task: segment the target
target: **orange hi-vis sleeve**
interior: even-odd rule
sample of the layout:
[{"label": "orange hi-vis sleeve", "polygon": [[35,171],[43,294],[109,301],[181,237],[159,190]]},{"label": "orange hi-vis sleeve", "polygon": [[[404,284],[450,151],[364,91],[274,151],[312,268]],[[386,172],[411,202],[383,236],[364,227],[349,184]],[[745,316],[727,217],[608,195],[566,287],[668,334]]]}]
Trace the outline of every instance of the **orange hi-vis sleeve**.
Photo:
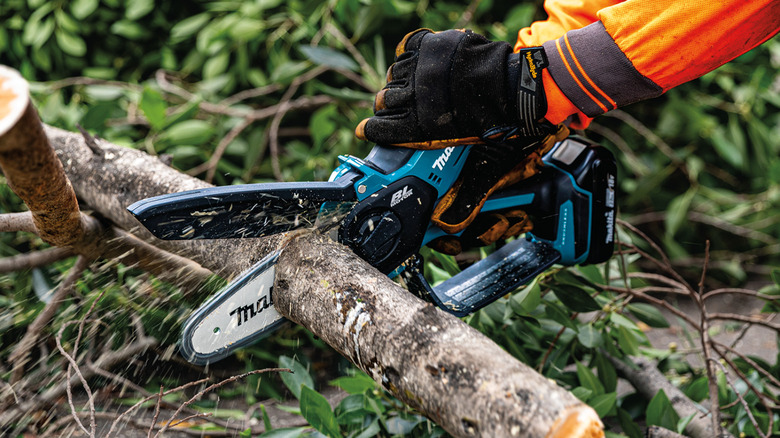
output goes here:
[{"label": "orange hi-vis sleeve", "polygon": [[[520,31],[517,47],[542,43],[550,62],[544,78],[549,107],[546,119],[557,124],[572,116],[580,119],[578,125],[588,125],[588,118],[634,102],[657,96],[671,88],[700,76],[735,58],[767,40],[780,30],[780,0],[629,0],[593,10],[606,2],[549,0],[544,4],[550,18]],[[597,20],[578,28],[573,27],[595,15]],[[551,37],[542,42],[545,36]]]},{"label": "orange hi-vis sleeve", "polygon": [[[523,29],[518,32],[518,38],[514,48],[516,52],[525,47],[541,46],[544,42],[557,39],[570,30],[579,29],[594,22],[598,21],[598,12],[603,9],[625,0],[545,0],[544,8],[549,17],[544,21],[538,21]],[[548,111],[545,118],[550,121],[557,124],[565,120],[569,127],[576,129],[583,129],[587,127],[591,120],[574,105],[559,88],[550,76],[549,70],[545,69],[543,73],[543,81],[548,104]]]}]

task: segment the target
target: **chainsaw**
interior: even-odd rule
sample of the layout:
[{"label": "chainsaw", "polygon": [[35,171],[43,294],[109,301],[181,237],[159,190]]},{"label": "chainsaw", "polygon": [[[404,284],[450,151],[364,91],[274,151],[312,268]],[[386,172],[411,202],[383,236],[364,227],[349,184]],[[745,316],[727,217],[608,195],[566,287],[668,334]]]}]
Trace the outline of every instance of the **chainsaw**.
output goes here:
[{"label": "chainsaw", "polygon": [[[156,237],[167,240],[244,238],[262,237],[308,227],[327,231],[382,273],[394,277],[399,275],[412,293],[457,316],[466,316],[529,282],[556,263],[566,266],[604,262],[612,255],[615,217],[616,163],[610,151],[583,138],[573,135],[558,143],[545,154],[541,171],[521,184],[493,193],[479,214],[521,209],[530,215],[534,224],[533,231],[508,243],[446,281],[433,286],[425,279],[420,248],[447,234],[429,221],[434,207],[458,177],[473,145],[433,150],[420,150],[376,145],[364,159],[340,155],[340,163],[327,182],[265,183],[207,188],[159,196],[135,202],[127,209]],[[212,297],[189,317],[184,326],[180,349],[186,360],[201,365],[215,362],[271,333],[286,320],[273,307],[274,266],[281,250],[272,252]]]}]

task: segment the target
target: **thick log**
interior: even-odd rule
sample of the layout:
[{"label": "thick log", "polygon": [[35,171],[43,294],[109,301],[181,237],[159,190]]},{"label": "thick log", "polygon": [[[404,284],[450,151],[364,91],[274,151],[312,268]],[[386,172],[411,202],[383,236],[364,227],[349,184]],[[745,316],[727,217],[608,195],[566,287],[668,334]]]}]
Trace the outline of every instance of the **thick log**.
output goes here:
[{"label": "thick log", "polygon": [[4,66],[0,66],[0,166],[11,188],[25,203],[32,213],[35,226],[38,234],[45,242],[58,246],[68,246],[82,238],[86,227],[82,220],[75,194],[63,171],[62,167],[48,141],[37,113],[29,98],[29,85],[16,71]]},{"label": "thick log", "polygon": [[164,242],[149,237],[125,210],[126,206],[145,197],[208,186],[201,181],[185,176],[145,153],[100,142],[100,154],[93,153],[80,135],[47,126],[46,130],[80,199],[103,216],[166,249],[194,259],[210,269],[236,275],[264,255],[289,241],[279,260],[275,291],[276,306],[280,313],[310,329],[399,398],[440,424],[455,436],[603,437],[601,422],[596,413],[565,390],[518,361],[491,341],[459,320],[414,297],[340,245],[313,233],[298,234],[289,240],[282,237],[225,241]]}]

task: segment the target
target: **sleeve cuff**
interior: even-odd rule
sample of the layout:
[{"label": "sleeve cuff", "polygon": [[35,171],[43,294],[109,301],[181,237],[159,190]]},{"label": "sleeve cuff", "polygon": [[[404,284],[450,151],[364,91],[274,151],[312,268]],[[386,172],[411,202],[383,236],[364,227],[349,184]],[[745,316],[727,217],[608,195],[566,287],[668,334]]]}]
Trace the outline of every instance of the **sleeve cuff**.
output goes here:
[{"label": "sleeve cuff", "polygon": [[[589,118],[628,104],[660,95],[663,91],[660,87],[637,71],[608,33],[601,22],[596,22],[583,28],[568,32],[558,39],[545,42],[543,45],[550,64],[547,70],[558,90],[577,111],[569,114],[582,113]],[[548,115],[553,118],[560,118],[562,112],[572,111],[564,105],[559,109],[553,109],[556,89],[549,90],[545,82],[548,101],[551,105]]]}]

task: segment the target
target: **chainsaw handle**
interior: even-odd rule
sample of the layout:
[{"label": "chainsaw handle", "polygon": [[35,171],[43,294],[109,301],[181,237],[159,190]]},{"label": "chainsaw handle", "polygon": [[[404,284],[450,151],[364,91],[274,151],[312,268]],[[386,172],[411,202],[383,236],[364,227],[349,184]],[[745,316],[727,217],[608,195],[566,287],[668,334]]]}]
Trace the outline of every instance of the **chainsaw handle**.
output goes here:
[{"label": "chainsaw handle", "polygon": [[546,242],[533,240],[517,239],[499,249],[484,259],[476,263],[449,279],[434,287],[429,284],[423,274],[422,257],[414,256],[405,264],[405,268],[401,274],[411,292],[424,299],[431,301],[448,312],[459,317],[465,316],[489,304],[520,286],[529,282],[560,260],[561,254]]}]

